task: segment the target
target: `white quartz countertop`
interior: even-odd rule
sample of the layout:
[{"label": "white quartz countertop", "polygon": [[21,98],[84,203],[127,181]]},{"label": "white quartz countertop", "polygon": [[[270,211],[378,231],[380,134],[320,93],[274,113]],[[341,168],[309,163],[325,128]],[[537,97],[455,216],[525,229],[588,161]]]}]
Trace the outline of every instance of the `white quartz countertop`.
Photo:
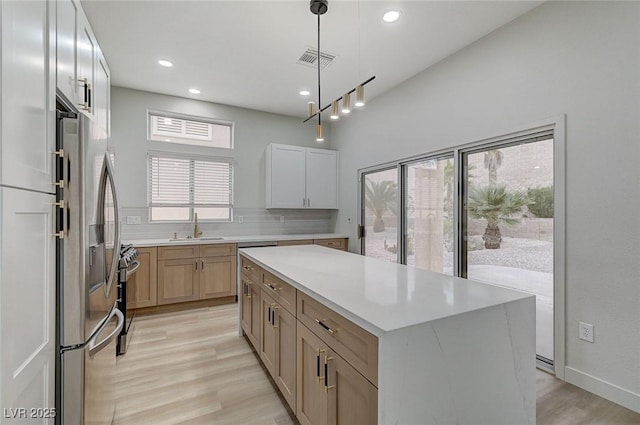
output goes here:
[{"label": "white quartz countertop", "polygon": [[150,239],[124,240],[123,243],[132,244],[137,247],[165,246],[182,245],[210,244],[233,243],[272,241],[299,240],[318,239],[348,238],[347,234],[326,233],[322,234],[303,234],[269,235],[255,235],[233,236],[222,236],[222,239],[206,239],[211,235],[205,235],[201,238],[183,239],[177,241],[173,241],[168,238],[160,239]]},{"label": "white quartz countertop", "polygon": [[287,282],[377,336],[387,332],[534,296],[514,290],[422,270],[398,264],[314,245],[247,248],[240,249],[240,253]]}]

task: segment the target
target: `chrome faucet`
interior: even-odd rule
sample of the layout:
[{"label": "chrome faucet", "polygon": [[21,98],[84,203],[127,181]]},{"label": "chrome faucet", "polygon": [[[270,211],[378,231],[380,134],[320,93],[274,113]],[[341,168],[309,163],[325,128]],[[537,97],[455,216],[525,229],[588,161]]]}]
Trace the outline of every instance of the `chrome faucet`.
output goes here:
[{"label": "chrome faucet", "polygon": [[193,237],[196,238],[200,237],[203,234],[201,230],[199,229],[198,224],[198,215],[196,211],[195,215],[194,228],[193,233]]}]

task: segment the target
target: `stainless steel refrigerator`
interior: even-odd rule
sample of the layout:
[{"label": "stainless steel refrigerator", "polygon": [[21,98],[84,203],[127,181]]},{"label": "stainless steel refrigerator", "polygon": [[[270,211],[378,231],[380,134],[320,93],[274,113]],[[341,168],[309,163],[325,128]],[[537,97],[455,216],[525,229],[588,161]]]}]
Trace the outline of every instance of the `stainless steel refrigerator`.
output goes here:
[{"label": "stainless steel refrigerator", "polygon": [[57,124],[58,171],[58,224],[65,237],[58,242],[58,292],[57,297],[59,356],[57,364],[57,401],[58,413],[55,423],[67,425],[111,425],[115,409],[114,378],[116,363],[116,338],[124,323],[124,317],[116,307],[117,289],[117,274],[120,246],[119,211],[111,157],[107,151],[107,137],[94,127],[88,118],[80,114],[59,112]]}]

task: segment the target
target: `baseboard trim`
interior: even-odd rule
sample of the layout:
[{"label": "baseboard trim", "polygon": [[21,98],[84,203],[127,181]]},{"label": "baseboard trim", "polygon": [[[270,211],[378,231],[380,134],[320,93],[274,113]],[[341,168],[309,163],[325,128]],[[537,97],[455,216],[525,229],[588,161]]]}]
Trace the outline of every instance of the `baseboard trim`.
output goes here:
[{"label": "baseboard trim", "polygon": [[565,367],[565,378],[566,382],[570,383],[631,410],[640,413],[640,394],[638,394],[610,383],[570,367]]}]

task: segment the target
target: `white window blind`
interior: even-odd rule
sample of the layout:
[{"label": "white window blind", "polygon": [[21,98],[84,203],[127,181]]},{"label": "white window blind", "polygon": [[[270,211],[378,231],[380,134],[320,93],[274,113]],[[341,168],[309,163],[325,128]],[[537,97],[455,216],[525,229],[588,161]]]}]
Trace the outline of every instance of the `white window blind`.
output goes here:
[{"label": "white window blind", "polygon": [[204,146],[224,148],[232,148],[232,123],[223,123],[196,117],[189,118],[172,116],[167,114],[153,113],[149,112],[149,119],[150,127],[149,136],[151,140]]},{"label": "white window blind", "polygon": [[185,221],[192,220],[194,213],[198,213],[198,218],[206,220],[231,220],[231,213],[233,206],[233,164],[229,159],[181,156],[170,154],[159,154],[149,153],[148,158],[148,204],[151,209],[151,221]]}]

